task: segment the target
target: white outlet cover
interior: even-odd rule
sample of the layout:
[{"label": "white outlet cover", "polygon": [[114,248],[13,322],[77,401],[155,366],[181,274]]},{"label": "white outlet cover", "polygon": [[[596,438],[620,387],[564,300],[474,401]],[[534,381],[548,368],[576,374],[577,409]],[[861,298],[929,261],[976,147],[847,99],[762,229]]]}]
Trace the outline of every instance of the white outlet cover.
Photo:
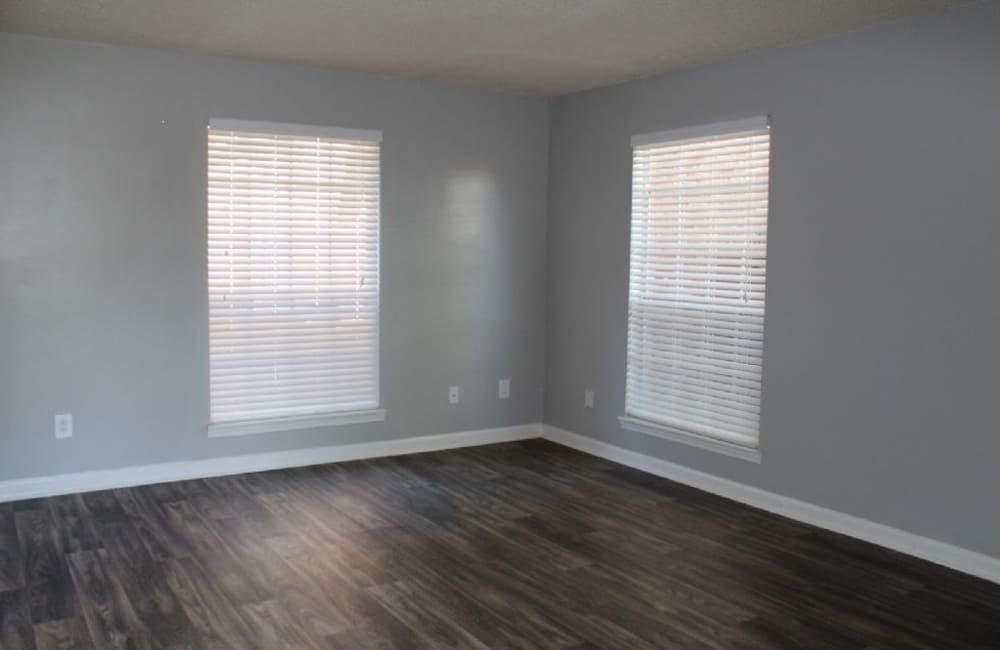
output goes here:
[{"label": "white outlet cover", "polygon": [[56,438],[59,439],[71,438],[73,435],[73,423],[72,414],[64,413],[66,414],[56,414],[54,417],[54,433]]},{"label": "white outlet cover", "polygon": [[449,386],[449,404],[459,404],[459,386]]},{"label": "white outlet cover", "polygon": [[584,404],[585,408],[593,408],[594,404],[594,389],[585,389]]},{"label": "white outlet cover", "polygon": [[498,399],[509,399],[510,395],[510,379],[500,379],[498,387]]}]

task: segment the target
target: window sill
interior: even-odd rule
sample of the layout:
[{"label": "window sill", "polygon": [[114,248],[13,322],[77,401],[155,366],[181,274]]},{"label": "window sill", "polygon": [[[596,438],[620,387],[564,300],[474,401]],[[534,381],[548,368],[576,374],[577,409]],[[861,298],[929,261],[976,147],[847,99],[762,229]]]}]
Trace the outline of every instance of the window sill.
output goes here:
[{"label": "window sill", "polygon": [[723,440],[672,427],[627,416],[619,416],[619,423],[625,429],[657,437],[752,462],[758,463],[762,460],[759,448],[743,444]]},{"label": "window sill", "polygon": [[385,421],[385,409],[371,409],[368,410],[263,419],[246,421],[217,423],[210,423],[207,428],[208,438],[250,435],[331,426],[338,426],[380,421]]}]

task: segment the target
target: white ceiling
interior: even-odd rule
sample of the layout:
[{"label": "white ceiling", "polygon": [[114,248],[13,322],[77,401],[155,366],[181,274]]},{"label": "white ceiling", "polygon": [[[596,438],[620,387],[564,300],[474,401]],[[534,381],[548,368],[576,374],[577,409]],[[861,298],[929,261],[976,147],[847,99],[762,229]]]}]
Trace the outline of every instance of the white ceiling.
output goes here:
[{"label": "white ceiling", "polygon": [[0,0],[0,30],[91,41],[309,64],[455,82],[520,93],[559,94],[624,81],[752,50],[772,47],[856,28],[865,24],[960,4],[965,0]]}]

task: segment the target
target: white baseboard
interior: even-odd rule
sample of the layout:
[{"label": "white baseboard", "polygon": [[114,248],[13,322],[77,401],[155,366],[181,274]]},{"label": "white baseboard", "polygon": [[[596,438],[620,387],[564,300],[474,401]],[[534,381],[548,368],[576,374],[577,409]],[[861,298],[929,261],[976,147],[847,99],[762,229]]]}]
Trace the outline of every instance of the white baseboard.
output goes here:
[{"label": "white baseboard", "polygon": [[843,513],[732,481],[653,457],[635,452],[545,424],[543,437],[551,441],[596,456],[793,519],[907,554],[1000,584],[1000,559]]},{"label": "white baseboard", "polygon": [[198,460],[173,462],[95,471],[0,481],[0,502],[191,479],[379,457],[441,450],[535,438],[541,435],[542,427],[539,423],[509,427],[475,430],[366,443],[359,443]]},{"label": "white baseboard", "polygon": [[556,443],[627,466],[681,483],[771,512],[911,555],[1000,584],[1000,559],[843,513],[722,478],[547,425],[528,424],[509,427],[466,431],[365,443],[359,443],[199,460],[173,462],[124,468],[0,481],[0,502],[166,482],[406,454],[435,451],[542,437]]}]

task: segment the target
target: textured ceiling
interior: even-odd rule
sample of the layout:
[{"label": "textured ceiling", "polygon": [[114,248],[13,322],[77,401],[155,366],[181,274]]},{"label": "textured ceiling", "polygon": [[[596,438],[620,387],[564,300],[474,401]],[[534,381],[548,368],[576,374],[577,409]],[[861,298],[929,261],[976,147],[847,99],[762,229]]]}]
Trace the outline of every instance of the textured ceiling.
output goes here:
[{"label": "textured ceiling", "polygon": [[558,94],[624,81],[756,49],[767,48],[851,29],[865,24],[965,3],[961,0],[0,0],[0,30],[73,39],[309,64],[455,82],[521,93]]}]

